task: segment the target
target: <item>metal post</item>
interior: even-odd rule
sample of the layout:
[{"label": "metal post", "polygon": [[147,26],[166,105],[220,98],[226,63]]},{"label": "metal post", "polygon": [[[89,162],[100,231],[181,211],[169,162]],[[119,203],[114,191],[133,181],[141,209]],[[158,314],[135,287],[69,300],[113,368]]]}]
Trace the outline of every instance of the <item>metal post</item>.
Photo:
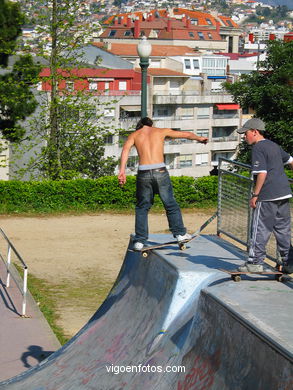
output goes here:
[{"label": "metal post", "polygon": [[10,244],[8,244],[7,255],[7,272],[6,285],[7,289],[10,285],[10,273],[11,257],[11,248]]},{"label": "metal post", "polygon": [[141,89],[142,87],[141,96],[141,118],[147,117],[147,71],[149,64],[149,59],[147,58],[142,58],[141,56],[140,60],[141,74]]},{"label": "metal post", "polygon": [[24,267],[24,274],[23,279],[24,277],[23,286],[23,296],[22,313],[22,317],[25,317],[26,315],[26,307],[27,289],[27,281],[28,271],[27,267]]},{"label": "metal post", "polygon": [[222,163],[222,160],[223,159],[219,158],[218,165],[218,197],[217,218],[217,236],[220,236],[220,232],[222,219],[222,171],[221,167]]}]

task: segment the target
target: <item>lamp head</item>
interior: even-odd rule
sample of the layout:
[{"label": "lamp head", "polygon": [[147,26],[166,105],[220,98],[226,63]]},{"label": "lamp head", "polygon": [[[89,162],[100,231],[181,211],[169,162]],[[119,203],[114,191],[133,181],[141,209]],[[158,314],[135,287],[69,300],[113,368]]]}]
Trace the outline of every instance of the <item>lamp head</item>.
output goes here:
[{"label": "lamp head", "polygon": [[148,58],[150,55],[152,50],[152,46],[151,45],[145,36],[143,36],[141,40],[137,46],[137,52],[140,58]]}]

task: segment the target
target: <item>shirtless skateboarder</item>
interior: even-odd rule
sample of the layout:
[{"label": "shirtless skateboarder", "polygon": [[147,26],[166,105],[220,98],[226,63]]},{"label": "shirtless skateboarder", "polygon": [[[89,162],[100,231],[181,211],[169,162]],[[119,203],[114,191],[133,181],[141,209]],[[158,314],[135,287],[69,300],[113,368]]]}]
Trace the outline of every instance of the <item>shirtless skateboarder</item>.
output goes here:
[{"label": "shirtless skateboarder", "polygon": [[135,145],[139,158],[139,164],[136,183],[136,197],[134,250],[141,250],[148,238],[148,212],[153,204],[154,196],[157,192],[161,199],[165,208],[170,230],[179,243],[192,237],[187,233],[183,223],[181,211],[173,195],[173,190],[170,178],[164,162],[164,142],[165,138],[181,138],[194,140],[206,144],[208,140],[208,138],[198,136],[191,132],[185,131],[175,131],[169,128],[159,128],[153,127],[153,122],[150,118],[146,117],[140,120],[136,127],[136,131],[129,135],[122,149],[120,168],[118,178],[120,186],[126,184],[126,176],[125,171],[130,149]]}]

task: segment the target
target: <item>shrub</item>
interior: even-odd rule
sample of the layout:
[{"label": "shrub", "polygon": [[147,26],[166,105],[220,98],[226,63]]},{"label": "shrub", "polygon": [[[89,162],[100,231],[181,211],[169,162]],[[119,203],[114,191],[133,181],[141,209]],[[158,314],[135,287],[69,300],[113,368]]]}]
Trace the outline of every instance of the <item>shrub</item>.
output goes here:
[{"label": "shrub", "polygon": [[[136,180],[134,176],[129,176],[124,187],[120,187],[116,176],[107,176],[95,180],[89,179],[64,180],[56,181],[0,181],[0,192],[1,200],[0,213],[46,212],[85,211],[104,209],[122,209],[133,208],[135,205],[135,184]],[[215,205],[217,200],[217,177],[204,177],[196,179],[189,177],[182,176],[180,177],[171,177],[174,190],[174,194],[180,206],[185,208],[194,207],[202,207]],[[162,207],[161,202],[157,196],[154,204],[158,207]]]}]

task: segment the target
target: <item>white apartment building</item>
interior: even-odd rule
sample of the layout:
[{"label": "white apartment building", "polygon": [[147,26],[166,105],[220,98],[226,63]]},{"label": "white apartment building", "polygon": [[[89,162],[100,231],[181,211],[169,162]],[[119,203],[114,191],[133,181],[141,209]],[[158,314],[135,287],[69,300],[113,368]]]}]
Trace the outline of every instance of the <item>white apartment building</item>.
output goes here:
[{"label": "white apartment building", "polygon": [[[223,92],[212,92],[211,87],[211,81],[204,76],[195,78],[165,69],[150,69],[151,81],[149,86],[148,115],[154,120],[154,126],[171,128],[175,130],[181,130],[193,132],[200,136],[209,137],[209,142],[205,145],[193,141],[181,139],[174,139],[166,140],[165,147],[165,162],[171,175],[176,176],[184,175],[198,177],[208,175],[220,157],[234,158],[236,149],[239,143],[239,136],[235,130],[240,126],[241,112],[238,105],[233,103],[231,96]],[[118,125],[126,130],[133,129],[140,118],[140,96],[130,95],[122,98],[115,110],[115,119]],[[106,150],[106,154],[120,156],[123,141],[123,137],[114,136]],[[138,166],[138,158],[134,147],[130,154],[128,165],[127,174],[135,174]]]}]

